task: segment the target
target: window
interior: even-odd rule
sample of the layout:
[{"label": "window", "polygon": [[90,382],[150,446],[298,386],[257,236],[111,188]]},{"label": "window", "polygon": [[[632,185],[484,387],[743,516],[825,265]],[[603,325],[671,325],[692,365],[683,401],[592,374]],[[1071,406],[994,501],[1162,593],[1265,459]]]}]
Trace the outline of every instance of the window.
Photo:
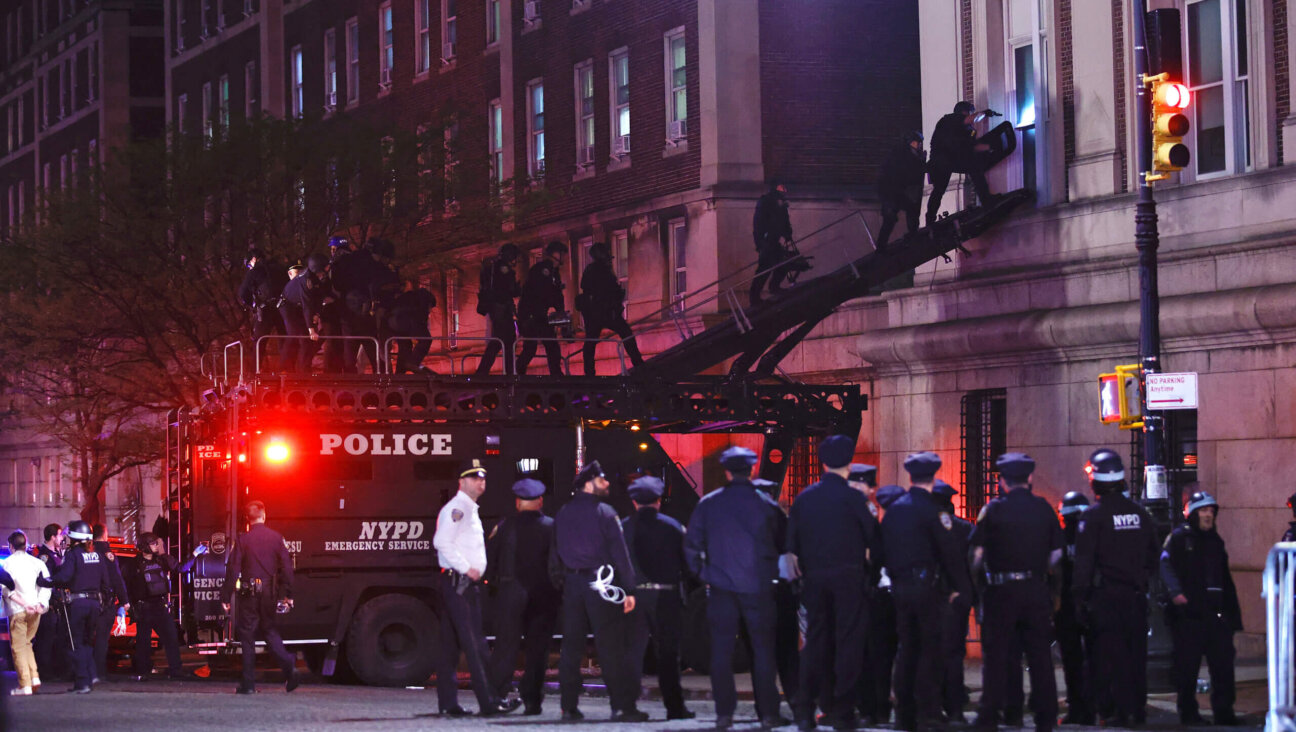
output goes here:
[{"label": "window", "polygon": [[1187,3],[1185,33],[1187,83],[1191,89],[1194,114],[1190,142],[1195,171],[1198,177],[1235,173],[1250,167],[1248,89],[1249,81],[1246,0],[1198,0]]},{"label": "window", "polygon": [[79,150],[74,148],[71,152],[69,158],[69,172],[71,184],[75,186],[77,184],[78,172],[78,166]]},{"label": "window", "polygon": [[205,82],[202,87],[202,114],[203,136],[208,142],[212,139],[214,134],[213,121],[213,91],[211,82]]},{"label": "window", "polygon": [[43,189],[47,194],[52,188],[53,183],[52,176],[52,167],[51,162],[47,161],[43,163]]},{"label": "window", "polygon": [[54,108],[54,115],[55,121],[61,120],[67,115],[65,75],[61,72],[61,67],[56,66],[50,73],[51,83],[51,92],[52,96],[51,103]]},{"label": "window", "polygon": [[592,166],[594,158],[595,126],[594,121],[594,78],[593,63],[592,59],[575,66],[576,135],[577,167],[583,169]]},{"label": "window", "polygon": [[628,50],[622,49],[609,54],[610,103],[611,119],[611,142],[612,156],[619,159],[629,155],[630,149],[629,68]]},{"label": "window", "polygon": [[176,28],[175,32],[176,46],[176,51],[183,51],[185,48],[184,35],[184,28],[186,24],[186,13],[185,11],[188,0],[175,0],[175,8]]},{"label": "window", "polygon": [[379,10],[380,67],[380,87],[384,90],[390,89],[391,83],[391,73],[394,65],[393,30],[393,18],[391,5],[390,1],[382,4]]},{"label": "window", "polygon": [[294,46],[290,53],[290,72],[292,96],[291,101],[291,110],[294,117],[302,117],[304,112],[304,81],[303,54],[300,46]]},{"label": "window", "polygon": [[248,119],[254,119],[257,115],[259,80],[256,61],[249,61],[245,66],[245,76],[244,85],[245,97],[245,117]]},{"label": "window", "polygon": [[67,154],[60,155],[59,164],[59,185],[61,189],[66,189],[68,184],[69,174],[69,163]]},{"label": "window", "polygon": [[359,88],[360,84],[360,55],[358,21],[353,18],[346,22],[347,62],[347,104],[351,105],[359,102],[360,96]]},{"label": "window", "polygon": [[210,25],[212,13],[212,0],[202,0],[201,5],[201,38],[205,40],[211,37],[212,33]]},{"label": "window", "polygon": [[186,126],[188,114],[188,98],[187,94],[180,94],[177,101],[176,122],[176,128],[182,134],[186,132]]},{"label": "window", "polygon": [[219,124],[222,131],[229,129],[230,123],[230,84],[228,75],[222,75],[219,79],[218,84],[219,112]]},{"label": "window", "polygon": [[528,159],[528,173],[534,179],[543,178],[545,171],[544,95],[542,80],[534,80],[527,85]]},{"label": "window", "polygon": [[665,36],[666,111],[666,138],[669,143],[676,143],[686,138],[688,113],[687,100],[686,47],[683,27],[668,32]]},{"label": "window", "polygon": [[487,46],[499,43],[500,21],[500,0],[487,0],[486,7],[487,41]]},{"label": "window", "polygon": [[619,283],[624,287],[628,282],[629,256],[629,237],[627,229],[612,232],[609,243],[612,256],[613,268]]},{"label": "window", "polygon": [[501,102],[497,99],[490,102],[488,109],[488,151],[490,155],[491,167],[491,179],[495,186],[502,186],[504,181],[503,136],[503,118]]},{"label": "window", "polygon": [[61,104],[62,112],[62,116],[70,115],[74,110],[75,98],[73,92],[74,87],[73,66],[73,58],[70,56],[65,59],[63,66],[62,81],[62,100]]},{"label": "window", "polygon": [[968,392],[961,399],[961,477],[963,484],[962,505],[957,507],[965,519],[975,519],[984,505],[995,496],[998,474],[993,461],[1007,449],[1006,389],[989,389]]},{"label": "window", "polygon": [[98,89],[100,56],[99,51],[99,43],[96,41],[91,47],[88,66],[87,98],[92,102],[99,98]]},{"label": "window", "polygon": [[48,125],[49,111],[47,101],[48,97],[46,85],[49,77],[44,77],[38,81],[36,88],[36,103],[39,113],[37,116],[37,129],[42,130]]},{"label": "window", "polygon": [[16,115],[17,125],[17,140],[19,148],[25,144],[25,125],[24,102],[22,96],[19,96],[17,103],[17,111]]},{"label": "window", "polygon": [[451,60],[455,57],[457,45],[457,0],[442,0],[442,39],[443,43],[442,56],[443,62]]},{"label": "window", "polygon": [[416,65],[415,70],[417,74],[425,73],[430,70],[431,62],[430,9],[431,0],[415,0],[416,20]]},{"label": "window", "polygon": [[334,29],[328,29],[324,36],[324,83],[326,108],[331,111],[337,107],[338,99],[337,51],[336,44],[336,34]]},{"label": "window", "polygon": [[1009,167],[1009,188],[1024,187],[1037,190],[1041,181],[1045,180],[1040,153],[1042,149],[1037,143],[1037,132],[1039,125],[1048,114],[1036,104],[1043,105],[1047,98],[1043,65],[1047,42],[1043,17],[1037,0],[1005,0],[1006,66],[1009,109],[1018,136],[1020,165]]},{"label": "window", "polygon": [[459,282],[459,271],[454,269],[446,269],[444,273],[444,296],[446,321],[444,330],[448,337],[448,346],[451,350],[457,347],[457,335],[460,329]]},{"label": "window", "polygon": [[93,168],[97,166],[99,162],[97,151],[97,139],[93,138],[89,140],[87,148],[87,166]]},{"label": "window", "polygon": [[[670,254],[670,263],[672,275],[670,292],[673,302],[683,297],[688,293],[687,270],[687,227],[684,219],[673,219],[668,224],[668,230]],[[683,308],[683,303],[679,302],[678,307]]]}]

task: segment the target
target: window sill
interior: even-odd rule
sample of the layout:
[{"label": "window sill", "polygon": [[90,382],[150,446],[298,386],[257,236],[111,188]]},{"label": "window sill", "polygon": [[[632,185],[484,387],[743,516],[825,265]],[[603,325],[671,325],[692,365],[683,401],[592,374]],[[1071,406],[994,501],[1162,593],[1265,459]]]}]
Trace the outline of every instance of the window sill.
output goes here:
[{"label": "window sill", "polygon": [[483,56],[494,54],[499,52],[500,45],[499,41],[495,41],[487,44],[483,52]]},{"label": "window sill", "polygon": [[593,165],[582,167],[577,165],[571,181],[575,182],[593,178],[596,174],[596,170]]},{"label": "window sill", "polygon": [[573,0],[572,6],[569,11],[569,16],[575,16],[590,10],[593,4],[593,0]]},{"label": "window sill", "polygon": [[667,141],[662,154],[663,159],[686,153],[689,149],[687,140],[680,140],[678,141]]},{"label": "window sill", "polygon": [[443,59],[438,72],[443,74],[454,70],[457,65],[457,57],[449,59]]},{"label": "window sill", "polygon": [[428,69],[423,71],[416,73],[413,78],[412,83],[416,84],[427,80],[431,77],[431,73],[430,69]]},{"label": "window sill", "polygon": [[392,91],[392,87],[390,85],[385,88],[381,87],[380,88],[377,95],[378,98],[382,98],[391,95]]},{"label": "window sill", "polygon": [[609,162],[606,169],[608,173],[630,168],[631,166],[631,159],[630,155],[626,155],[620,158],[612,157]]},{"label": "window sill", "polygon": [[543,26],[542,19],[538,18],[531,22],[523,21],[523,27],[521,31],[521,35],[525,35],[532,32],[540,30]]},{"label": "window sill", "polygon": [[358,99],[348,100],[344,108],[344,109],[349,110],[354,109],[359,106],[360,100]]}]

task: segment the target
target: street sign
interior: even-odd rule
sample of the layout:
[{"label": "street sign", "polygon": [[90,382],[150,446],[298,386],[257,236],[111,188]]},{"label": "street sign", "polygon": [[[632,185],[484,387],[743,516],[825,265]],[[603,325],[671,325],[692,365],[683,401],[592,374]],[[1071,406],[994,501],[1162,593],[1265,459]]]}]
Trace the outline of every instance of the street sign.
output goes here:
[{"label": "street sign", "polygon": [[1184,372],[1182,373],[1158,373],[1145,375],[1148,410],[1198,409],[1197,372]]}]

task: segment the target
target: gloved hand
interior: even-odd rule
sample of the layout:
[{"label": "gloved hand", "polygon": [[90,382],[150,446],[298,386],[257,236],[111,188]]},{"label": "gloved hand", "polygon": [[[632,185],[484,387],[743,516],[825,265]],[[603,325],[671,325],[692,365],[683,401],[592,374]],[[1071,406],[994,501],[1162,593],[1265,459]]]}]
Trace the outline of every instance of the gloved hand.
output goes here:
[{"label": "gloved hand", "polygon": [[208,553],[209,547],[205,544],[200,544],[196,546],[192,553],[192,557],[197,557],[202,555]]},{"label": "gloved hand", "polygon": [[127,622],[126,617],[127,611],[125,607],[119,607],[117,611],[117,616],[112,631],[112,635],[117,636],[124,636],[127,632]]}]

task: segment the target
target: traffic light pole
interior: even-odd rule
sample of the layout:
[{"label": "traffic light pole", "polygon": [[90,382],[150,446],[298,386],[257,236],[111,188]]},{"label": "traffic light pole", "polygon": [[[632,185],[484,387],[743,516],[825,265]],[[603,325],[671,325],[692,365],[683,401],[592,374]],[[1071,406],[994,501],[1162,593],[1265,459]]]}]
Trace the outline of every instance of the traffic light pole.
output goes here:
[{"label": "traffic light pole", "polygon": [[[1148,59],[1146,25],[1146,0],[1133,0],[1134,76],[1136,83],[1136,106],[1137,134],[1136,149],[1138,164],[1138,195],[1135,218],[1136,245],[1139,255],[1140,305],[1139,355],[1144,374],[1160,372],[1159,296],[1157,276],[1159,239],[1157,210],[1151,182],[1147,179],[1152,167],[1152,108],[1151,91],[1143,81],[1148,72]],[[1142,391],[1144,428],[1143,433],[1144,462],[1147,467],[1160,467],[1163,441],[1163,420],[1160,413],[1148,410],[1146,387]],[[1168,496],[1148,497],[1148,471],[1145,470],[1143,503],[1164,501]]]}]

